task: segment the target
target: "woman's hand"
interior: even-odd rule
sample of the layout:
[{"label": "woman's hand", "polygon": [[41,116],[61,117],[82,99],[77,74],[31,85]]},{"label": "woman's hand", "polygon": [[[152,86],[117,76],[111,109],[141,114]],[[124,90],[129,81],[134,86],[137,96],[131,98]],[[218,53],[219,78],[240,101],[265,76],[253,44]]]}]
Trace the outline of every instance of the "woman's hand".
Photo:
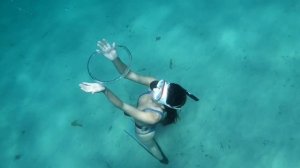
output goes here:
[{"label": "woman's hand", "polygon": [[115,43],[111,43],[113,44],[111,46],[105,39],[101,39],[103,40],[97,42],[97,47],[98,45],[99,49],[96,49],[96,53],[97,52],[104,55],[106,57],[110,60],[112,61],[117,58],[117,52],[115,48]]},{"label": "woman's hand", "polygon": [[79,84],[79,85],[81,89],[82,90],[88,93],[92,93],[92,94],[104,91],[105,90],[105,86],[99,83],[91,83],[83,82]]}]

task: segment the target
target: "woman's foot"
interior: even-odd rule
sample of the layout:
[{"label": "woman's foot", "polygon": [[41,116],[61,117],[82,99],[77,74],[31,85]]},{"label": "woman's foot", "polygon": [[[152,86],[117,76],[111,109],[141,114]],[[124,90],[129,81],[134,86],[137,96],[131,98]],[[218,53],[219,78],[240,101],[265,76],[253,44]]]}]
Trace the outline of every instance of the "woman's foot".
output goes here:
[{"label": "woman's foot", "polygon": [[169,162],[168,158],[164,156],[165,157],[161,160],[159,161],[163,164],[168,164]]}]

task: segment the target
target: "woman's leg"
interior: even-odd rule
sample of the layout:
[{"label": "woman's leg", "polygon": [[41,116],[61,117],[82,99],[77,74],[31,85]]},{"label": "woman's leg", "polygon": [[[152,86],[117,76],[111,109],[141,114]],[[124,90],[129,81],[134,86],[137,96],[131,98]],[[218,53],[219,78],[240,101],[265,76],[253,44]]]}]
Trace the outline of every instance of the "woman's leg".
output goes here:
[{"label": "woman's leg", "polygon": [[155,132],[156,131],[152,131],[152,132],[146,134],[142,134],[136,133],[137,138],[138,138],[143,145],[147,148],[150,153],[162,163],[167,164],[168,164],[168,160],[166,156],[165,156],[157,142],[156,142],[154,138]]}]

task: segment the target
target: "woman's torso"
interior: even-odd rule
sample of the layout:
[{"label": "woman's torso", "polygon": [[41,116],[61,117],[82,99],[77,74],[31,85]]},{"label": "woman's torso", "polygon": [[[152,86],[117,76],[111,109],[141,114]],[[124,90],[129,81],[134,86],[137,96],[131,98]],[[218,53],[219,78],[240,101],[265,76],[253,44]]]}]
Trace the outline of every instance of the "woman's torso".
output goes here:
[{"label": "woman's torso", "polygon": [[[139,97],[137,107],[140,111],[146,112],[150,112],[151,113],[157,117],[158,117],[158,119],[157,123],[162,119],[163,119],[164,112],[163,111],[163,106],[156,103],[152,100],[151,92],[149,91],[145,93],[144,93]],[[141,126],[148,126],[150,125],[137,120],[135,120],[136,123]]]}]

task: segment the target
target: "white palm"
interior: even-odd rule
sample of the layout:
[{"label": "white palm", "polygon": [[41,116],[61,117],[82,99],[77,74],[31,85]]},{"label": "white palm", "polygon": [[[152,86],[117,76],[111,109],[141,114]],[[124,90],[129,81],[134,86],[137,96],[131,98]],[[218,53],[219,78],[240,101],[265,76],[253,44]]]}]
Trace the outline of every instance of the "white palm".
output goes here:
[{"label": "white palm", "polygon": [[97,47],[98,45],[99,49],[96,49],[96,53],[97,52],[104,55],[106,57],[110,60],[114,60],[117,56],[116,46],[115,43],[111,43],[113,44],[111,46],[105,39],[101,39],[103,40],[97,42]]},{"label": "white palm", "polygon": [[83,82],[79,84],[80,88],[84,91],[88,93],[92,93],[92,94],[103,91],[105,90],[105,86],[103,84],[97,83],[91,83]]}]

